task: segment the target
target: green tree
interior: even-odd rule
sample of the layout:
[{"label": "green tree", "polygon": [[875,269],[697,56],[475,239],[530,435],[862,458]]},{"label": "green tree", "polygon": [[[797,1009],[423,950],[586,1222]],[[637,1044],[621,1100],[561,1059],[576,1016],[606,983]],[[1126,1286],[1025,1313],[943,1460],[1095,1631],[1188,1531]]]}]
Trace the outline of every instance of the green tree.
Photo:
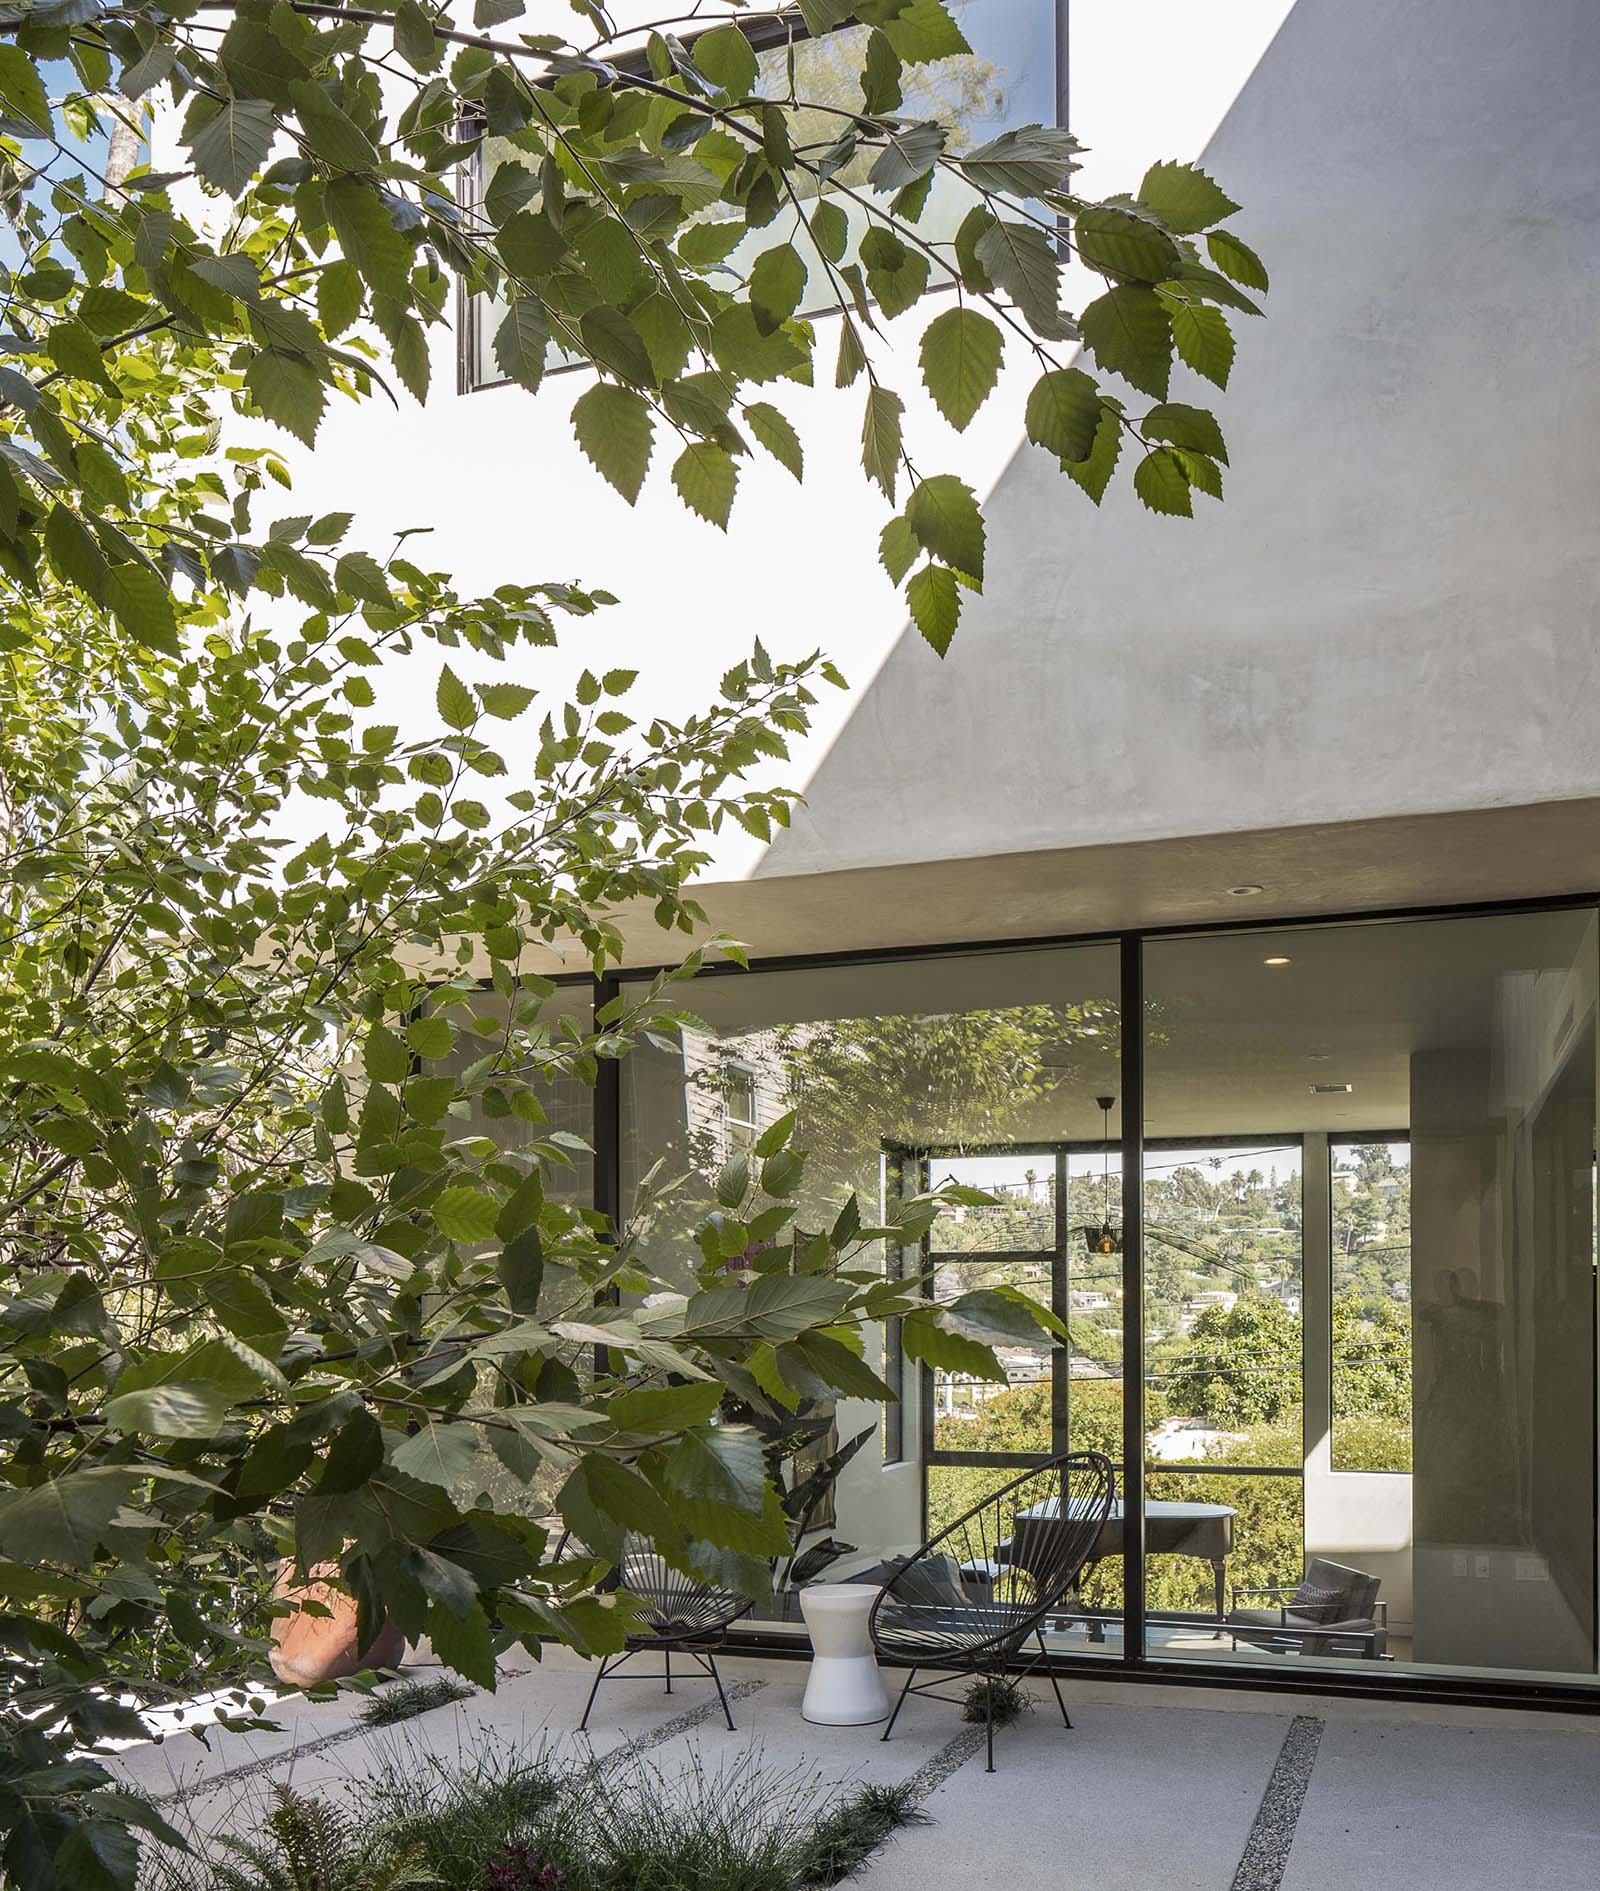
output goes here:
[{"label": "green tree", "polygon": [[1170,1407],[1174,1412],[1202,1417],[1221,1429],[1278,1424],[1301,1407],[1303,1339],[1300,1319],[1275,1298],[1259,1294],[1240,1297],[1231,1307],[1212,1306],[1198,1315],[1186,1339],[1176,1344],[1158,1367]]}]

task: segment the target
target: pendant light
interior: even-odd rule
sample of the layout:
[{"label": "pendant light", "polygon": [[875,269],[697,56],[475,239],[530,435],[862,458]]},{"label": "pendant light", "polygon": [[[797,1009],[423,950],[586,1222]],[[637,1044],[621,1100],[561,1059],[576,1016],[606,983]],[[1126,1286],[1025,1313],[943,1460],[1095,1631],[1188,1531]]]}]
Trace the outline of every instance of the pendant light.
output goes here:
[{"label": "pendant light", "polygon": [[1120,1254],[1122,1247],[1121,1231],[1111,1220],[1112,1199],[1109,1166],[1109,1114],[1116,1101],[1114,1096],[1101,1096],[1094,1099],[1102,1114],[1102,1222],[1098,1227],[1084,1226],[1081,1230],[1087,1250],[1092,1254],[1107,1256]]}]

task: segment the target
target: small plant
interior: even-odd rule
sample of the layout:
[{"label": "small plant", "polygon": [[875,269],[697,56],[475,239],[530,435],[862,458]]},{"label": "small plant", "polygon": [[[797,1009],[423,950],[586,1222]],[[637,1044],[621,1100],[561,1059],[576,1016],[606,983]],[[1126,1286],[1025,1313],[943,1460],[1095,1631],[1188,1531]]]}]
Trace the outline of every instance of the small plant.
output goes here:
[{"label": "small plant", "polygon": [[518,1840],[511,1843],[501,1857],[490,1862],[487,1874],[486,1891],[561,1891],[565,1884],[565,1875],[555,1865],[542,1862],[528,1842]]},{"label": "small plant", "polygon": [[993,1723],[997,1728],[1011,1725],[1033,1710],[1036,1704],[1032,1695],[1020,1681],[1010,1676],[996,1676],[987,1681],[978,1678],[970,1684],[964,1696],[962,1717],[964,1721],[983,1724],[987,1718],[986,1689],[992,1689],[992,1707]]},{"label": "small plant", "polygon": [[374,1695],[363,1708],[360,1717],[369,1726],[387,1726],[412,1718],[438,1707],[469,1698],[476,1692],[473,1686],[452,1676],[443,1676],[431,1679],[418,1679],[399,1682]]},{"label": "small plant", "polygon": [[795,1884],[807,1887],[833,1886],[857,1872],[896,1829],[912,1823],[926,1823],[928,1815],[921,1811],[915,1788],[909,1781],[889,1786],[868,1785],[836,1803],[821,1819],[795,1861]]}]

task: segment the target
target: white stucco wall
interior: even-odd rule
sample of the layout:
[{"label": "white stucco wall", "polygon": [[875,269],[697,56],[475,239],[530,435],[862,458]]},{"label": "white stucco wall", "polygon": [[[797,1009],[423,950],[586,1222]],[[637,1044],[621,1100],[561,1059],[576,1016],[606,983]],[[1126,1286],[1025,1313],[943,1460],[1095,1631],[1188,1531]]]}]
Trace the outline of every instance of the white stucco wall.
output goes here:
[{"label": "white stucco wall", "polygon": [[[1600,787],[1600,506],[1600,13],[1591,0],[1300,0],[1207,151],[1206,164],[1248,211],[1240,226],[1271,264],[1270,319],[1237,318],[1241,352],[1220,410],[1234,458],[1226,503],[1185,526],[1145,515],[1124,484],[1096,516],[1034,448],[1017,451],[990,502],[989,582],[942,666],[910,635],[898,644],[809,787],[810,808],[759,869],[779,873],[1584,797]],[[1172,397],[1205,401],[1204,384],[1182,372]]]}]

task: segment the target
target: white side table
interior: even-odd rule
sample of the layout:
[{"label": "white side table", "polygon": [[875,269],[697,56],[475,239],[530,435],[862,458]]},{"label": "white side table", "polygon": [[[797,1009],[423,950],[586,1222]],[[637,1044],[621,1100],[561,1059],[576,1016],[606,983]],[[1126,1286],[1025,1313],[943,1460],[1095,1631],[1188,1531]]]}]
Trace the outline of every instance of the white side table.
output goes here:
[{"label": "white side table", "polygon": [[815,1651],[802,1706],[802,1717],[813,1723],[840,1726],[865,1725],[885,1719],[889,1711],[888,1695],[873,1654],[867,1624],[878,1589],[876,1585],[843,1583],[810,1585],[799,1592],[800,1607]]}]

